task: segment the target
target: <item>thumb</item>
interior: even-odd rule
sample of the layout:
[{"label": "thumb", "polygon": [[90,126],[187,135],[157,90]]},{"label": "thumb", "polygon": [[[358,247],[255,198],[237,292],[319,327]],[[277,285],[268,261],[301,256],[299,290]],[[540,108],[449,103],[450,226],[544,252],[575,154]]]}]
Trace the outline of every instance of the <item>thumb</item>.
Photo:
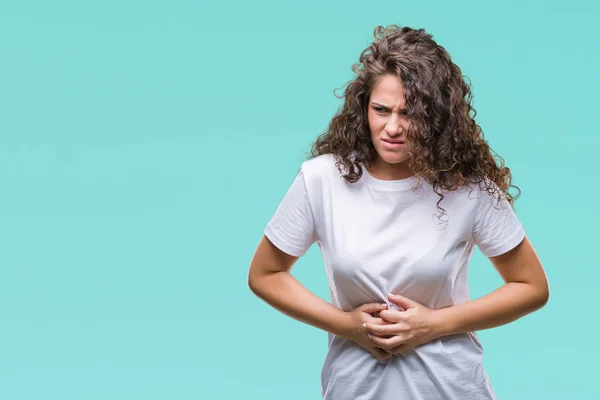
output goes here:
[{"label": "thumb", "polygon": [[361,311],[372,314],[373,313],[379,312],[387,308],[387,304],[375,303],[369,303],[362,305],[360,308]]},{"label": "thumb", "polygon": [[396,294],[388,293],[388,298],[389,298],[391,302],[400,306],[405,309],[414,308],[420,306],[420,303],[418,303],[406,297]]}]

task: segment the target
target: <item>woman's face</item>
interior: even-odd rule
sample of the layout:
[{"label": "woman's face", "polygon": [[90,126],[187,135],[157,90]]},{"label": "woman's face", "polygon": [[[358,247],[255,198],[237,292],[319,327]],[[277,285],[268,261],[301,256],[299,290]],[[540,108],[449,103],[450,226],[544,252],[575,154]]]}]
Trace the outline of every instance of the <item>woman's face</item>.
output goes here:
[{"label": "woman's face", "polygon": [[371,139],[379,157],[373,164],[383,169],[404,170],[409,171],[408,163],[409,157],[406,139],[406,131],[410,125],[404,109],[405,101],[401,81],[393,75],[386,74],[378,79],[371,93],[368,106],[368,121],[371,135]]}]

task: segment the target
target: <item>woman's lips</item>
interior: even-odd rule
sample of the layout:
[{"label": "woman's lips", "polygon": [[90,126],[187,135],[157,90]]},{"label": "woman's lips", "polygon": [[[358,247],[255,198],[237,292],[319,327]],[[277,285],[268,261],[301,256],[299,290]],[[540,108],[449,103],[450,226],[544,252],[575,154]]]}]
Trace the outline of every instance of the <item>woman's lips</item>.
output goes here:
[{"label": "woman's lips", "polygon": [[390,141],[383,139],[382,138],[383,146],[386,148],[393,149],[397,149],[402,147],[405,146],[405,142],[399,141],[398,142],[394,141]]}]

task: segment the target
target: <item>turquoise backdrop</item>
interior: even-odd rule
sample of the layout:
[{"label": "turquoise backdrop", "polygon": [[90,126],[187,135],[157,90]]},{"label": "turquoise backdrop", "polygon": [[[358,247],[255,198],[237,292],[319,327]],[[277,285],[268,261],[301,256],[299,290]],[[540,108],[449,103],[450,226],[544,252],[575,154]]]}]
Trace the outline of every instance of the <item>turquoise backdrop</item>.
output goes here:
[{"label": "turquoise backdrop", "polygon": [[[522,191],[516,210],[543,262],[551,285],[551,300],[545,308],[511,324],[479,333],[485,349],[484,363],[500,399],[599,399],[596,296],[600,279],[598,190],[600,61],[600,3],[593,1],[386,1],[140,1],[4,1],[0,3],[0,394],[1,400],[320,399],[320,371],[327,349],[326,333],[296,321],[269,307],[246,287],[247,270],[263,230],[294,177],[311,142],[322,132],[341,103],[332,93],[352,77],[350,66],[372,39],[374,26],[395,23],[428,30],[448,51],[472,83],[477,119],[493,149],[504,157]],[[328,299],[326,278],[317,245],[293,267],[295,276],[318,296]],[[469,271],[472,298],[480,297],[503,283],[489,261],[476,251]]]}]

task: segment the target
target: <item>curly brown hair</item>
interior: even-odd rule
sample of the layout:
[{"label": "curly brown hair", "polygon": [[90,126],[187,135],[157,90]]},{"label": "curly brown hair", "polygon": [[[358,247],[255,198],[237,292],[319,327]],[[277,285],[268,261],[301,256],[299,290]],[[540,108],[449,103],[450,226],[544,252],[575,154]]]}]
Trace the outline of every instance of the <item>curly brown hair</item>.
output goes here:
[{"label": "curly brown hair", "polygon": [[[409,144],[410,166],[417,179],[416,188],[420,186],[422,179],[431,184],[435,193],[440,196],[436,206],[443,216],[447,213],[439,205],[444,197],[442,190],[453,191],[463,186],[477,183],[484,190],[498,198],[504,195],[512,206],[521,193],[520,188],[511,184],[512,176],[509,168],[504,166],[504,160],[492,150],[485,139],[481,128],[475,121],[476,112],[472,105],[472,93],[459,68],[452,60],[445,48],[437,44],[424,29],[414,29],[393,24],[386,27],[377,26],[374,31],[375,41],[360,54],[359,62],[351,66],[356,77],[346,84],[344,95],[338,98],[345,98],[343,106],[331,120],[327,130],[318,137],[311,147],[308,159],[325,154],[334,154],[337,167],[347,181],[353,183],[359,180],[363,173],[360,163],[372,163],[377,155],[371,140],[367,114],[370,95],[374,85],[381,76],[391,74],[400,79],[405,97],[408,118],[411,123],[405,135]],[[507,192],[510,186],[517,188],[518,194],[514,196]]]}]

